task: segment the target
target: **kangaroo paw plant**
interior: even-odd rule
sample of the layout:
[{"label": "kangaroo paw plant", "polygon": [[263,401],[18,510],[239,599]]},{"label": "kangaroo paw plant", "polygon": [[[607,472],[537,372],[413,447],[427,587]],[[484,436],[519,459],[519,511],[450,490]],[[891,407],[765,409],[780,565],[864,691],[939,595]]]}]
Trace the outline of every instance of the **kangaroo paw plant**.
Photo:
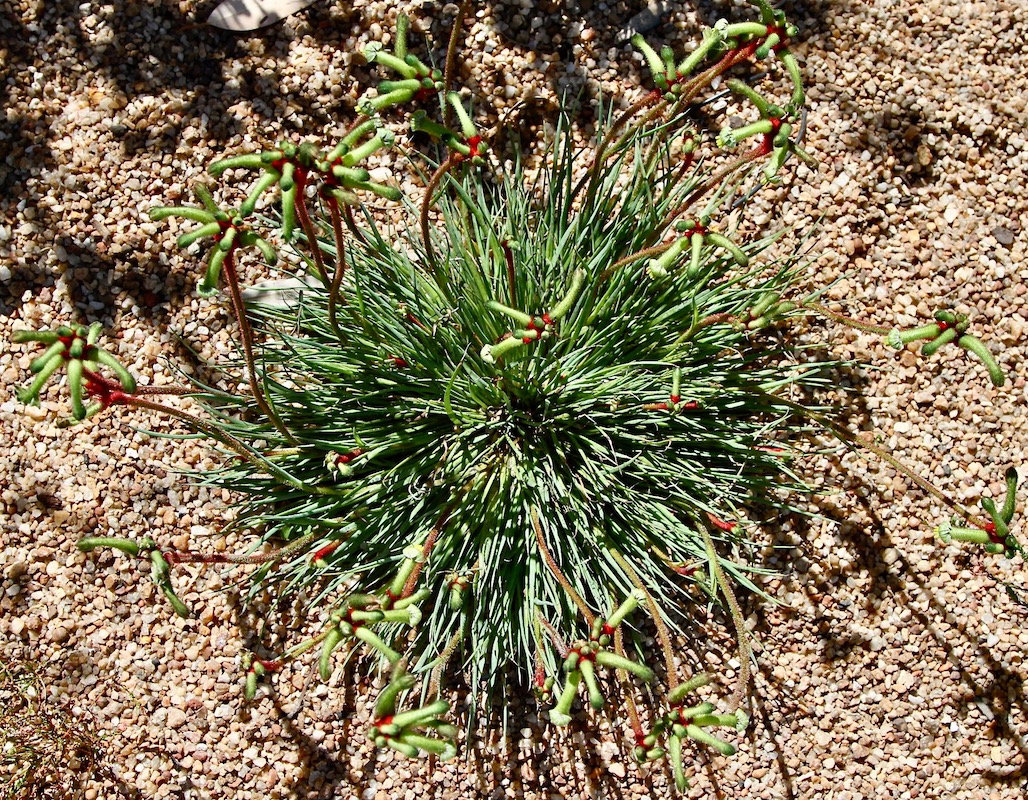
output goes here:
[{"label": "kangaroo paw plant", "polygon": [[[368,735],[375,744],[406,756],[454,756],[458,734],[443,693],[458,678],[471,688],[466,723],[491,716],[481,706],[501,697],[505,681],[533,688],[554,726],[581,724],[599,709],[626,717],[640,763],[667,758],[677,787],[685,789],[687,744],[732,754],[732,734],[745,728],[750,652],[736,592],[753,589],[752,546],[767,511],[795,509],[793,498],[813,491],[794,466],[811,426],[887,461],[952,509],[959,519],[938,528],[941,539],[975,542],[1009,557],[1021,552],[1012,531],[1017,474],[1010,469],[1003,508],[984,498],[987,521],[964,509],[878,445],[861,438],[808,398],[833,384],[833,365],[816,361],[787,330],[815,313],[882,336],[897,347],[923,339],[925,356],[951,342],[982,359],[995,386],[1005,383],[996,359],[959,313],[941,310],[933,323],[910,331],[890,331],[840,316],[798,289],[799,260],[767,255],[778,234],[744,237],[738,222],[750,196],[810,158],[798,141],[805,90],[789,43],[796,30],[764,0],[757,0],[757,20],[714,25],[690,54],[636,40],[655,87],[604,120],[591,147],[581,148],[571,109],[558,116],[555,136],[533,155],[490,148],[463,95],[408,49],[406,19],[401,16],[392,52],[370,47],[364,56],[388,73],[335,142],[286,142],[212,163],[214,178],[253,176],[239,209],[223,211],[205,187],[195,187],[201,205],[156,208],[153,219],[177,217],[198,225],[178,239],[180,247],[207,246],[201,296],[227,290],[240,347],[223,369],[230,387],[145,387],[99,346],[100,325],[15,334],[15,342],[44,345],[21,401],[36,402],[47,380],[64,366],[76,423],[118,404],[171,416],[224,453],[221,469],[198,479],[240,497],[236,527],[251,538],[242,554],[181,551],[150,539],[86,538],[80,549],[107,547],[142,560],[177,614],[190,614],[171,586],[179,563],[220,564],[247,571],[252,592],[304,597],[321,632],[276,654],[245,653],[241,669],[245,698],[256,701],[285,663],[304,658],[330,682],[340,649],[389,674]],[[673,637],[691,625],[697,603],[725,603],[739,640],[741,669],[727,701],[685,702],[708,678],[680,678]],[[269,264],[299,263],[306,289],[294,306],[244,304],[236,262],[253,257]],[[705,137],[690,114],[722,78],[743,124]],[[407,158],[424,188],[413,197],[371,175],[367,162],[391,148]],[[729,76],[737,66],[757,59],[767,72],[757,84]]]}]

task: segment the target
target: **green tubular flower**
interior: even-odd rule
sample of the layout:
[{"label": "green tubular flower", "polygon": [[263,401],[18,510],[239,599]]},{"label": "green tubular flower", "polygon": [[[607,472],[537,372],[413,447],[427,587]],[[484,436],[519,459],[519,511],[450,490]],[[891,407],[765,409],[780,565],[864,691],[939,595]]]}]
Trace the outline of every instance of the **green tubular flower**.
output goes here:
[{"label": "green tubular flower", "polygon": [[982,361],[986,368],[991,381],[995,387],[999,388],[1005,385],[1005,375],[986,345],[980,340],[973,336],[965,334],[957,339],[956,344],[965,350],[974,354]]},{"label": "green tubular flower", "polygon": [[562,727],[567,725],[571,722],[570,710],[582,679],[582,673],[578,670],[571,670],[568,674],[560,696],[556,705],[549,713],[550,720],[555,726]]},{"label": "green tubular flower", "polygon": [[[200,223],[200,227],[180,236],[177,242],[179,247],[185,249],[201,239],[212,238],[214,246],[209,249],[206,271],[197,288],[202,297],[210,297],[217,293],[221,275],[226,258],[241,249],[256,248],[269,266],[277,264],[277,253],[271,245],[248,226],[245,220],[253,210],[256,203],[256,195],[252,195],[237,212],[231,212],[220,209],[214,202],[210,193],[202,184],[196,184],[193,190],[204,207],[200,208],[186,206],[156,207],[149,212],[151,219],[160,221],[173,216]],[[247,157],[236,157],[217,162],[209,170],[219,175],[228,168],[265,164],[259,156]]]},{"label": "green tubular flower", "polygon": [[[736,752],[736,748],[732,745],[714,736],[702,727],[696,724],[691,724],[686,726],[686,735],[690,738],[700,743],[711,747],[719,752],[723,755],[730,756]],[[730,727],[735,727],[734,717]]]},{"label": "green tubular flower", "polygon": [[1004,476],[1006,491],[1002,506],[998,508],[994,500],[990,498],[982,498],[980,504],[991,520],[984,528],[971,528],[959,526],[950,521],[944,522],[935,528],[935,534],[945,545],[955,541],[983,545],[986,551],[993,554],[1005,553],[1006,557],[1010,558],[1019,553],[1023,554],[1023,549],[1017,540],[1010,532],[1009,527],[1015,513],[1018,478],[1017,470],[1013,467],[1008,467]]},{"label": "green tubular flower", "polygon": [[407,734],[402,734],[399,741],[404,744],[410,745],[414,747],[418,750],[434,754],[438,756],[444,761],[450,760],[455,757],[457,752],[456,747],[452,742],[432,738],[422,735],[409,733]]},{"label": "green tubular flower", "polygon": [[376,650],[388,661],[393,664],[397,663],[400,660],[401,656],[398,652],[391,648],[376,634],[368,628],[361,626],[353,629],[352,635],[356,638],[369,645]]},{"label": "green tubular flower", "polygon": [[923,345],[921,349],[921,353],[926,356],[932,356],[939,348],[956,340],[959,334],[954,328],[948,328],[937,336],[931,341]]},{"label": "green tubular flower", "polygon": [[[84,420],[111,404],[124,401],[125,396],[134,393],[137,387],[136,380],[120,362],[96,344],[102,331],[101,323],[95,322],[87,328],[79,324],[62,326],[52,331],[15,331],[11,340],[16,343],[36,342],[48,345],[45,351],[31,362],[30,371],[36,375],[30,385],[16,392],[19,402],[38,406],[40,392],[49,379],[63,366],[66,372],[73,413],[72,422]],[[119,383],[113,383],[99,374],[100,366],[110,369]],[[99,397],[97,402],[87,406],[83,400],[87,394]]]},{"label": "green tubular flower", "polygon": [[342,642],[345,637],[344,630],[337,624],[330,628],[324,638],[318,664],[319,674],[323,681],[327,681],[331,678],[332,670],[332,656],[333,652]]},{"label": "green tubular flower", "polygon": [[478,131],[476,127],[460,99],[460,95],[455,92],[449,92],[446,96],[447,101],[453,109],[461,127],[461,131],[465,139],[468,140],[479,135]]},{"label": "green tubular flower", "polygon": [[677,789],[681,792],[686,791],[689,787],[689,783],[685,775],[682,754],[682,737],[672,734],[669,738],[668,757],[672,767],[673,777]]},{"label": "green tubular flower", "polygon": [[679,100],[684,80],[690,78],[697,67],[724,45],[730,27],[726,20],[719,20],[713,28],[704,28],[702,42],[694,51],[676,64],[673,52],[668,46],[663,47],[659,54],[649,45],[641,34],[635,34],[631,40],[632,45],[642,53],[655,84],[670,103]]},{"label": "green tubular flower", "polygon": [[244,690],[244,699],[251,702],[256,696],[258,681],[261,676],[257,674],[255,669],[251,668],[246,671]]},{"label": "green tubular flower", "polygon": [[640,589],[634,589],[622,603],[607,619],[606,624],[611,628],[615,629],[621,625],[628,615],[638,607],[641,601],[645,599],[645,595]]},{"label": "green tubular flower", "polygon": [[415,686],[415,678],[407,672],[400,662],[394,666],[390,682],[381,693],[375,705],[375,720],[366,735],[379,747],[389,747],[408,757],[416,757],[422,752],[439,756],[445,761],[456,755],[455,738],[458,730],[440,718],[449,711],[449,702],[438,700],[421,707],[403,711],[397,711],[399,696]]},{"label": "green tubular flower", "polygon": [[[709,728],[731,728],[741,733],[748,726],[749,718],[742,710],[733,713],[715,714],[713,703],[703,702],[691,707],[684,706],[685,698],[698,688],[709,683],[709,676],[701,673],[680,685],[668,695],[670,711],[658,718],[651,733],[638,741],[635,753],[637,760],[642,761],[666,754],[672,767],[672,774],[678,789],[682,792],[689,787],[684,770],[682,746],[686,738],[710,747],[727,756],[735,753],[736,749],[733,745],[713,735]],[[666,750],[657,746],[660,737],[666,734],[668,738]]]},{"label": "green tubular flower", "polygon": [[590,704],[595,709],[601,709],[605,702],[596,678],[595,669],[598,665],[613,671],[626,671],[648,683],[654,679],[654,672],[644,665],[629,659],[608,649],[617,630],[645,597],[645,592],[634,589],[607,619],[596,618],[591,625],[589,640],[578,640],[568,648],[563,665],[566,676],[566,682],[556,706],[550,712],[550,720],[558,726],[565,725],[570,721],[570,709],[580,683],[585,683]]},{"label": "green tubular flower", "polygon": [[953,343],[966,351],[974,354],[982,361],[994,386],[1001,387],[1006,383],[1005,375],[987,346],[979,339],[967,333],[970,323],[968,316],[944,309],[935,312],[935,322],[906,330],[894,329],[887,336],[887,344],[897,350],[914,341],[929,340],[921,347],[921,353],[926,356],[934,355],[943,346]]},{"label": "green tubular flower", "polygon": [[507,334],[497,343],[484,345],[481,349],[479,355],[486,364],[494,365],[507,354],[512,352],[524,345],[545,339],[553,338],[556,334],[555,329],[556,323],[569,313],[578,298],[585,284],[585,272],[580,269],[573,273],[568,287],[563,297],[547,312],[537,317],[507,306],[490,298],[485,305],[490,310],[498,312],[523,325],[524,329],[517,329]]},{"label": "green tubular flower", "polygon": [[1006,470],[1004,478],[1006,486],[1006,492],[1004,502],[1000,514],[1002,519],[1009,525],[1012,519],[1016,506],[1016,495],[1018,479],[1018,474],[1016,469],[1011,466]]},{"label": "green tubular flower", "polygon": [[624,670],[630,672],[644,682],[651,682],[654,678],[654,674],[652,670],[644,665],[626,658],[615,653],[606,651],[601,651],[594,656],[597,663],[610,669]]},{"label": "green tubular flower", "polygon": [[140,546],[137,542],[130,540],[111,537],[86,537],[76,542],[76,547],[83,552],[90,552],[99,547],[109,547],[120,551],[131,556],[138,556],[140,552]]},{"label": "green tubular flower", "polygon": [[425,561],[423,547],[419,545],[410,545],[402,551],[403,560],[392,581],[389,585],[382,602],[384,608],[390,608],[397,600],[401,599],[405,585],[416,567]]},{"label": "green tubular flower", "polygon": [[392,717],[396,712],[396,706],[399,695],[416,685],[415,677],[404,671],[400,670],[392,679],[380,695],[375,706],[375,714],[377,718]]},{"label": "green tubular flower", "polygon": [[453,611],[457,612],[463,610],[468,599],[468,595],[471,584],[471,577],[467,575],[454,575],[449,580],[448,606]]},{"label": "green tubular flower", "polygon": [[605,701],[596,681],[593,662],[589,660],[581,660],[579,668],[583,681],[586,685],[590,703],[593,709],[598,710],[603,708]]}]

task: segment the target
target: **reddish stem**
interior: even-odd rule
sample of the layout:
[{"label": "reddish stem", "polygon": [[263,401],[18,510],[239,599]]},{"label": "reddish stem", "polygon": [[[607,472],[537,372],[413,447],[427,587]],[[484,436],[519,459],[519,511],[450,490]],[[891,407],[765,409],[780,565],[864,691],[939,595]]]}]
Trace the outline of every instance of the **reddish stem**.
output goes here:
[{"label": "reddish stem", "polygon": [[[814,301],[805,301],[798,304],[834,321],[863,332],[879,335],[887,335],[891,332],[890,328],[864,323],[847,316],[834,312],[822,304]],[[946,323],[936,322],[942,331]]]},{"label": "reddish stem", "polygon": [[324,286],[329,286],[329,280],[325,268],[316,230],[310,217],[306,203],[306,172],[298,166],[295,173],[296,189],[295,213],[307,240],[318,276]]},{"label": "reddish stem", "polygon": [[337,304],[343,299],[341,295],[341,283],[346,270],[346,263],[343,226],[338,202],[332,195],[325,198],[329,206],[336,251],[336,262],[331,284],[329,289],[328,306],[329,322],[336,335],[341,337],[336,315]]},{"label": "reddish stem", "polygon": [[[445,61],[443,86],[444,96],[451,91],[455,75],[457,54],[459,43],[459,39],[466,17],[471,5],[471,0],[462,0],[455,17],[448,42]],[[443,114],[443,125],[449,127],[453,112],[449,103],[444,103]]]},{"label": "reddish stem", "polygon": [[447,507],[440,516],[422,546],[421,560],[416,562],[404,585],[401,598],[409,597],[413,593],[422,570],[439,536],[445,528],[451,514],[457,507],[460,501],[473,484],[470,480],[462,489],[458,498]]},{"label": "reddish stem", "polygon": [[257,404],[277,430],[292,444],[300,443],[285,426],[265,398],[257,379],[257,372],[253,352],[253,334],[247,318],[241,290],[234,262],[234,249],[226,255],[223,268],[230,290],[233,310],[240,330],[240,337],[246,363],[246,370],[251,392]]},{"label": "reddish stem", "polygon": [[445,161],[434,172],[426,188],[421,208],[420,220],[423,244],[429,261],[434,263],[434,251],[431,243],[429,214],[435,192],[446,173],[461,160],[451,153]]},{"label": "reddish stem", "polygon": [[532,520],[537,541],[544,561],[557,581],[579,609],[586,621],[587,625],[591,628],[596,618],[595,614],[591,611],[586,603],[561,570],[553,558],[546,544],[542,528],[538,518],[538,511],[533,507],[532,512]]}]

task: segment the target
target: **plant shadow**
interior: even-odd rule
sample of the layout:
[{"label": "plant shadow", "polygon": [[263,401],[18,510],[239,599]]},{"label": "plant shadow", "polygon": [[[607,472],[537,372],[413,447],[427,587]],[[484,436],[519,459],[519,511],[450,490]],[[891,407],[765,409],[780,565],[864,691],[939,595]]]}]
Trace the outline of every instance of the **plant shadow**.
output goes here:
[{"label": "plant shadow", "polygon": [[[918,650],[921,659],[940,659],[957,677],[965,692],[952,695],[946,704],[963,718],[976,705],[987,721],[968,723],[981,727],[981,736],[1007,742],[1015,754],[1006,764],[990,767],[977,773],[988,786],[1019,786],[1028,776],[1028,737],[1023,726],[1028,714],[1024,676],[1009,667],[975,631],[949,608],[948,601],[923,573],[925,561],[916,566],[904,552],[903,543],[894,540],[874,509],[887,502],[874,484],[861,480],[852,494],[862,515],[871,521],[871,528],[853,521],[853,508],[822,497],[817,501],[818,517],[834,525],[836,546],[853,560],[842,566],[831,566],[811,543],[815,535],[812,519],[796,520],[793,534],[776,538],[777,547],[802,550],[801,560],[824,567],[820,570],[803,568],[789,576],[815,610],[810,620],[824,664],[859,663],[882,664],[874,654],[890,644],[853,629],[853,619],[872,625],[882,620],[886,609],[897,609],[906,629],[926,632],[936,651]],[[814,713],[795,698],[795,691],[773,674],[773,664],[760,662],[757,690],[758,704],[775,703],[778,718],[802,719]],[[768,637],[790,612],[749,599],[749,608],[757,618],[757,632]],[[861,601],[835,601],[841,583],[855,577],[865,586]],[[785,757],[772,716],[760,710],[764,725],[771,733],[781,774],[786,775]],[[983,554],[963,552],[954,558],[965,569],[979,570]],[[939,724],[930,719],[923,725],[933,732]],[[883,712],[869,711],[873,719]],[[1001,596],[999,585],[990,588]],[[985,608],[989,601],[980,597]]]}]

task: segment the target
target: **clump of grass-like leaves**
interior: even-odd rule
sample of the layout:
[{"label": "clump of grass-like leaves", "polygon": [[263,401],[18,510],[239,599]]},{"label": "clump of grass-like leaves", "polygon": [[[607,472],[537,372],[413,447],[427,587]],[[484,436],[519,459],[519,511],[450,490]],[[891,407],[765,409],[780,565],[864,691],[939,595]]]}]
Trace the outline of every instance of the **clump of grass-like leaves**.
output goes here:
[{"label": "clump of grass-like leaves", "polygon": [[[304,483],[333,489],[314,496],[241,463],[207,480],[254,497],[238,523],[272,542],[306,540],[309,548],[262,570],[293,589],[317,586],[326,597],[343,589],[372,594],[388,584],[409,545],[424,546],[424,565],[407,590],[426,590],[412,660],[427,667],[456,636],[474,686],[515,664],[528,677],[537,652],[552,653],[549,642],[537,640],[538,618],[567,641],[579,638],[587,626],[584,612],[560,583],[561,572],[588,608],[604,615],[641,582],[667,622],[687,621],[691,582],[713,591],[706,570],[685,581],[676,566],[707,562],[705,535],[743,543],[745,536],[725,531],[757,503],[771,503],[786,483],[791,409],[777,398],[794,383],[815,384],[818,373],[736,321],[767,296],[787,289],[791,270],[741,267],[727,251],[706,251],[699,270],[650,279],[645,258],[602,273],[662,237],[662,221],[696,186],[696,178],[680,180],[666,151],[644,156],[652,135],[645,131],[606,166],[586,203],[575,187],[570,140],[557,138],[553,166],[533,187],[518,168],[495,186],[466,175],[439,203],[446,226],[434,238],[434,260],[415,236],[395,242],[373,226],[349,244],[345,311],[332,327],[325,290],[308,289],[296,309],[255,308],[269,332],[264,355],[277,414],[299,444],[289,447],[263,419],[246,416],[247,398],[209,397],[225,416],[218,425],[242,442],[266,441],[278,448],[274,463]],[[724,569],[744,584],[746,567],[722,556]],[[452,583],[467,578],[459,599],[450,603]],[[308,550],[333,548],[313,565]],[[762,240],[745,248],[754,256],[767,242]]]}]

